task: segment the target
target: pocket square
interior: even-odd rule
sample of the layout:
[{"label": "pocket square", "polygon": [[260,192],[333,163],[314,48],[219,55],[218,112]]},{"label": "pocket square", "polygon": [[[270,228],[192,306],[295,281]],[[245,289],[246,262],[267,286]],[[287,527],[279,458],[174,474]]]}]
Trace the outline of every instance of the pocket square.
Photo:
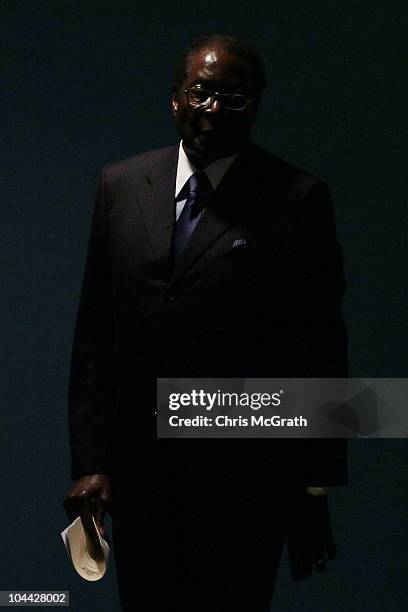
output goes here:
[{"label": "pocket square", "polygon": [[234,247],[242,246],[246,245],[246,241],[243,237],[242,239],[238,239],[234,241],[231,248],[236,248]]}]

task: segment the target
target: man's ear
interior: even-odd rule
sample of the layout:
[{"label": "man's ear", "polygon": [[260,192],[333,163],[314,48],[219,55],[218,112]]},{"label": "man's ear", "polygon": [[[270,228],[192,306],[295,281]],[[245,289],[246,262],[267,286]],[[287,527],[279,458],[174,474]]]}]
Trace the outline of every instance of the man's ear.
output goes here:
[{"label": "man's ear", "polygon": [[172,108],[172,112],[174,116],[177,113],[179,105],[175,91],[172,96],[172,100],[171,102]]}]

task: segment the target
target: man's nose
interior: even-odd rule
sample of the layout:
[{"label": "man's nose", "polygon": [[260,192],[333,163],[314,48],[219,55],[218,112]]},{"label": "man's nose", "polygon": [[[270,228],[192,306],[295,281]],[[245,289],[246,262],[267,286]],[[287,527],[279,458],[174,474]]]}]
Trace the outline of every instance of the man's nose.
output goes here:
[{"label": "man's nose", "polygon": [[211,113],[211,114],[219,112],[222,110],[222,102],[217,98],[216,98],[203,110],[207,113]]}]

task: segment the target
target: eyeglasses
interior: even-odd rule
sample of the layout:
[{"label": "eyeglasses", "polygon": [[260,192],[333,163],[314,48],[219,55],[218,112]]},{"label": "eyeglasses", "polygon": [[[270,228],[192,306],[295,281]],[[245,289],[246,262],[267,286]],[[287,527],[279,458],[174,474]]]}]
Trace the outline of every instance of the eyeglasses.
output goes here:
[{"label": "eyeglasses", "polygon": [[253,99],[241,94],[214,92],[203,88],[195,87],[191,87],[183,90],[187,97],[188,103],[192,109],[206,108],[212,105],[215,99],[219,99],[222,100],[224,108],[233,111],[243,111]]}]

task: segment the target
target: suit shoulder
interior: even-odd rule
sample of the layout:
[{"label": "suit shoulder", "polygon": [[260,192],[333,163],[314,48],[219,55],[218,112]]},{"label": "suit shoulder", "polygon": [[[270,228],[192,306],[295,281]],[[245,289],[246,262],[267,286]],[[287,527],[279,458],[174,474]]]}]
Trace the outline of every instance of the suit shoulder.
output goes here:
[{"label": "suit shoulder", "polygon": [[147,175],[154,169],[158,167],[165,169],[177,163],[178,153],[178,146],[170,146],[164,148],[152,150],[134,155],[122,160],[107,164],[104,169],[105,179],[111,186],[128,182],[137,183]]},{"label": "suit shoulder", "polygon": [[291,192],[299,197],[306,195],[310,190],[317,187],[328,191],[327,185],[317,176],[312,173],[293,164],[277,156],[257,145],[253,145],[253,149],[252,154],[256,165],[263,174],[268,180],[273,176],[281,189]]}]

